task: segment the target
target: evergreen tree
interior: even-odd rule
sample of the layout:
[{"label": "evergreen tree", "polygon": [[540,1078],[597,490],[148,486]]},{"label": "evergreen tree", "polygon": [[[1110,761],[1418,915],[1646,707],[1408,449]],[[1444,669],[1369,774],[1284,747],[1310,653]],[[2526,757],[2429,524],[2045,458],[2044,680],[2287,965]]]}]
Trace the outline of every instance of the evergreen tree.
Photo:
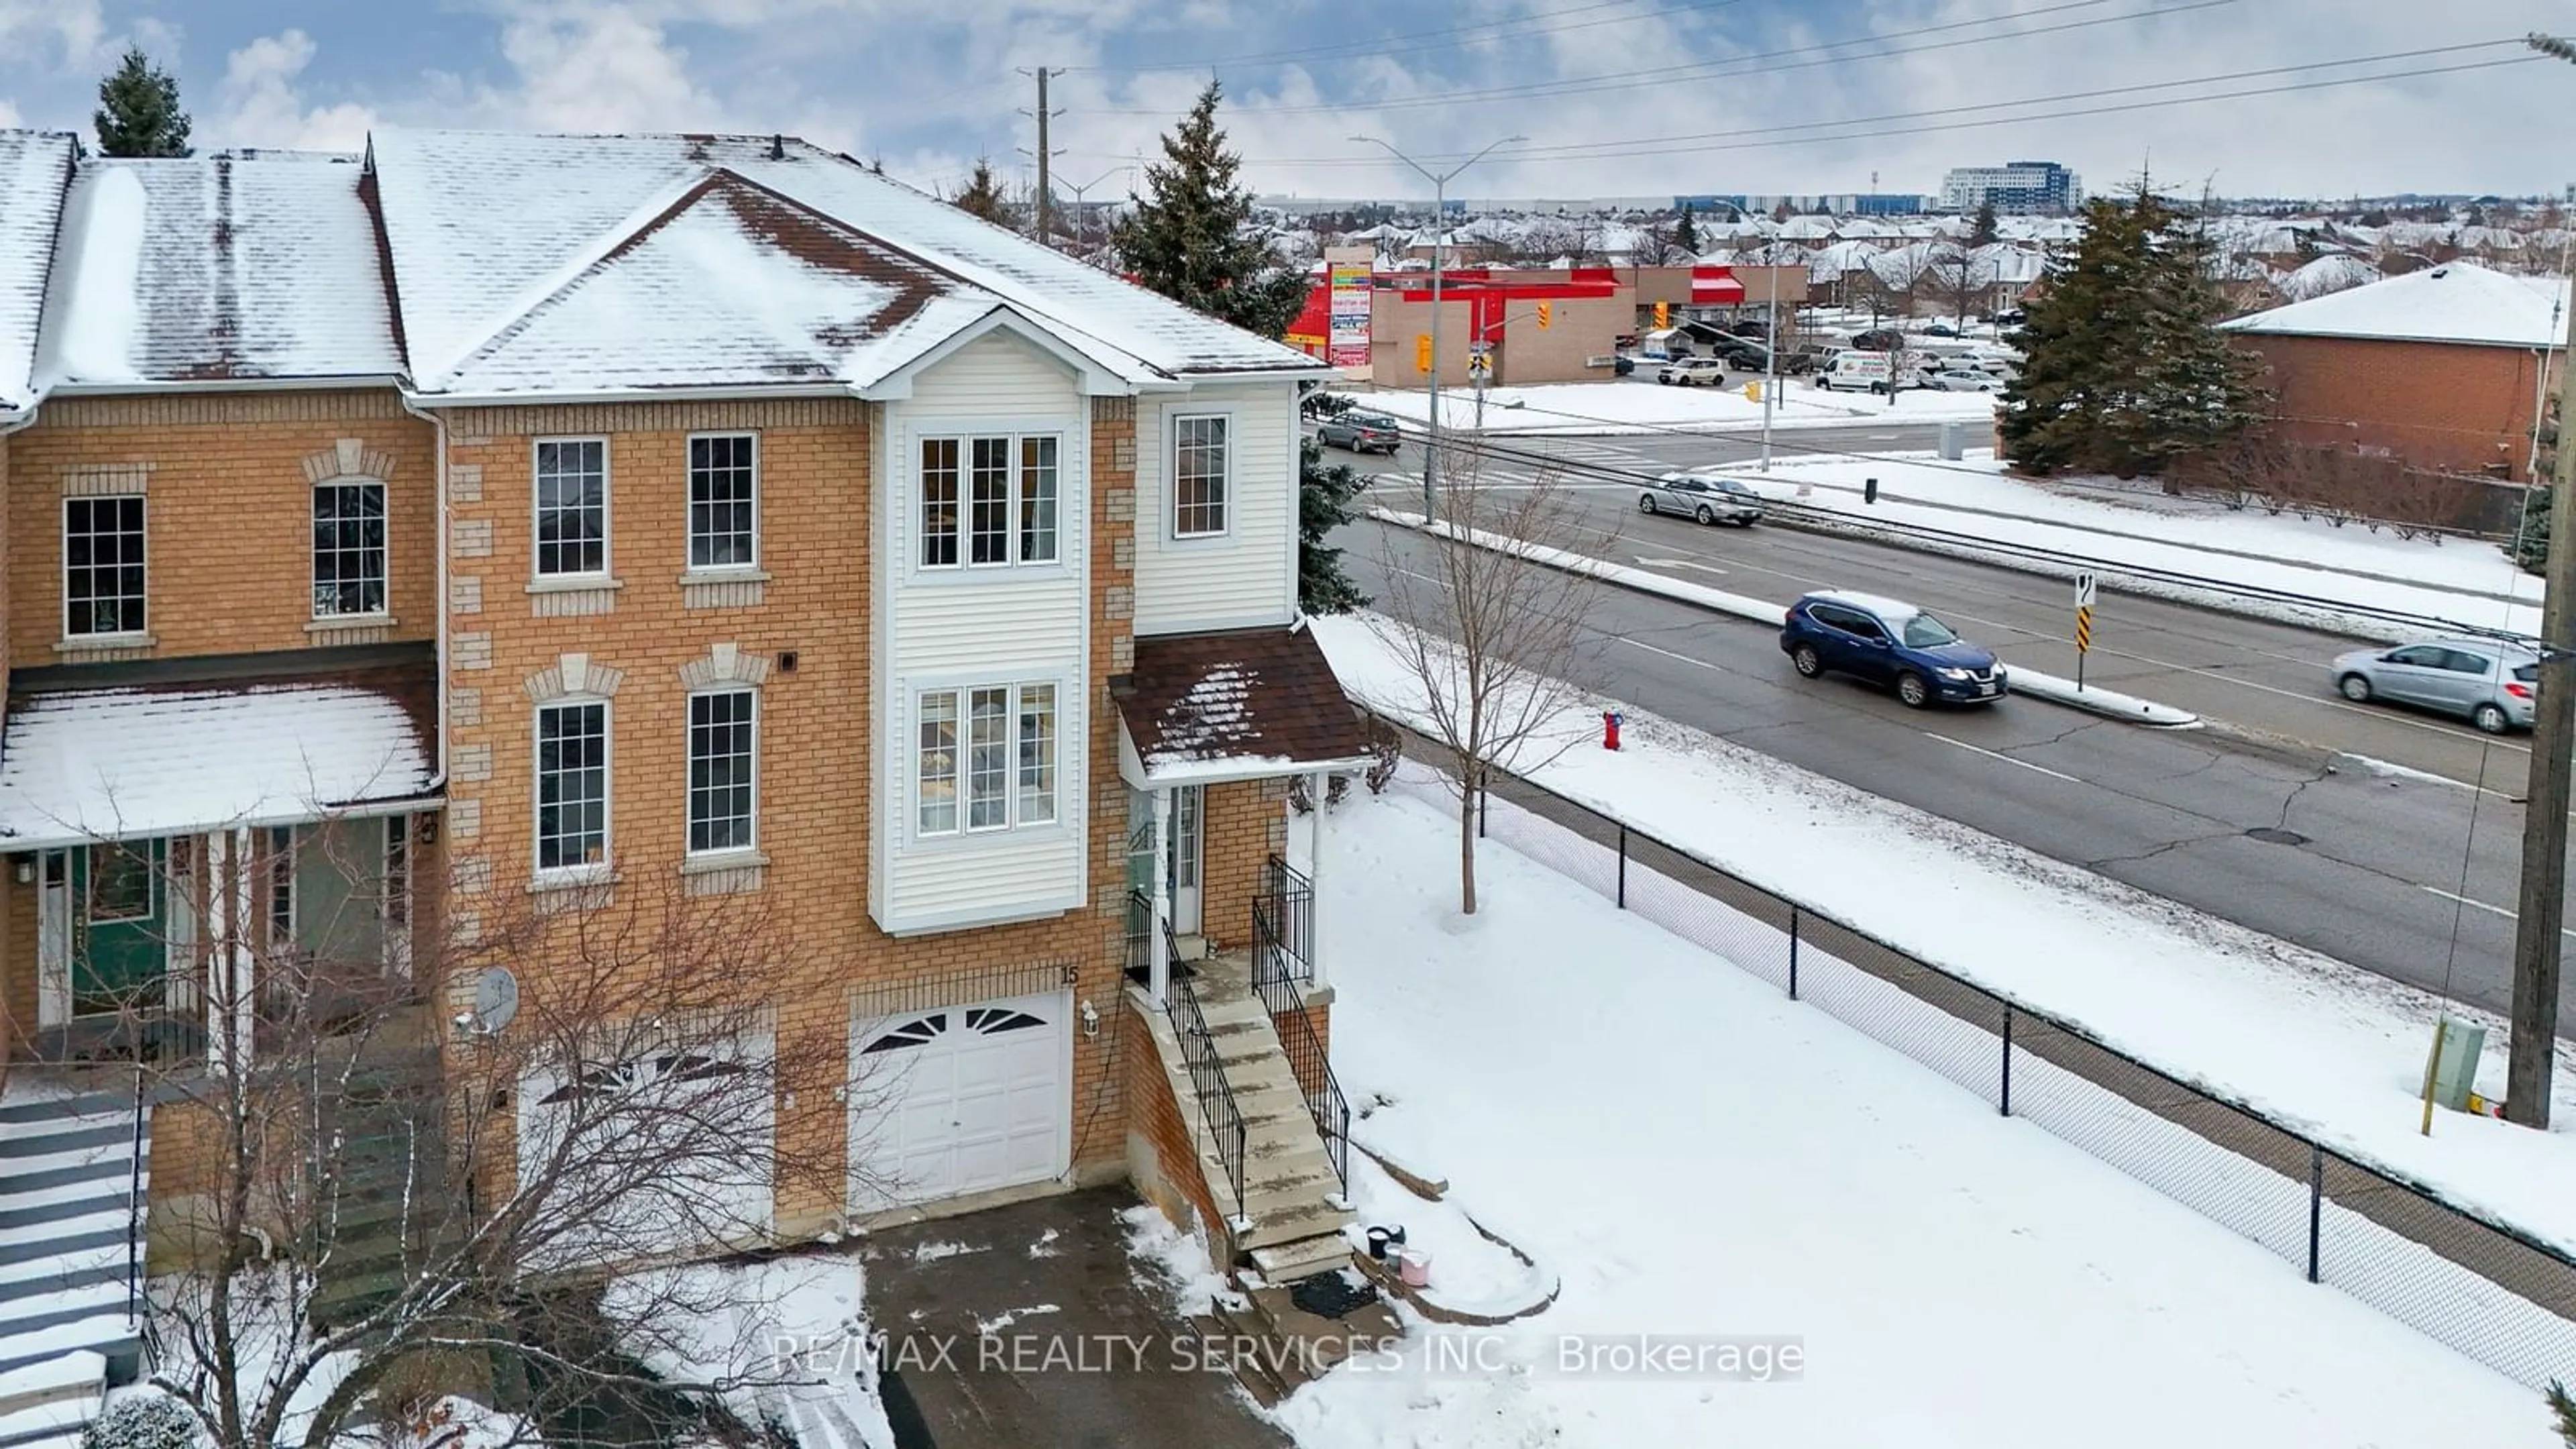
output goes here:
[{"label": "evergreen tree", "polygon": [[2098,198],[2087,204],[2084,230],[2070,253],[2057,260],[2043,295],[2029,305],[2021,340],[2027,357],[2022,375],[2005,388],[2000,426],[2007,458],[2026,471],[2043,475],[2068,468],[2105,471],[2124,477],[2159,473],[2177,456],[2211,448],[2259,424],[2265,399],[2258,382],[2259,362],[2231,347],[2215,326],[2225,309],[2207,273],[2211,242],[2143,188],[2126,198]]},{"label": "evergreen tree", "polygon": [[2551,540],[2551,511],[2554,484],[2542,481],[2555,479],[2560,421],[2559,398],[2551,395],[2542,421],[2535,430],[2536,465],[2531,487],[2527,489],[2517,531],[2508,550],[2520,568],[2537,576],[2546,570]]},{"label": "evergreen tree", "polygon": [[141,49],[129,46],[116,69],[101,81],[97,91],[101,106],[93,116],[102,154],[112,157],[184,157],[192,154],[188,143],[192,122],[180,105],[178,81],[152,63]]},{"label": "evergreen tree", "polygon": [[1992,246],[1999,238],[1997,217],[1993,201],[1990,196],[1983,199],[1974,216],[1968,244],[1973,247]]},{"label": "evergreen tree", "polygon": [[1348,464],[1327,463],[1321,445],[1310,437],[1301,444],[1300,563],[1300,610],[1309,615],[1339,614],[1365,607],[1372,601],[1344,574],[1340,561],[1342,551],[1325,542],[1332,531],[1353,521],[1352,503],[1365,482]]},{"label": "evergreen tree", "polygon": [[1009,206],[1002,193],[1000,183],[988,160],[979,158],[967,184],[951,201],[956,206],[974,216],[997,225],[1009,225]]},{"label": "evergreen tree", "polygon": [[2553,1416],[2555,1429],[2559,1433],[2564,1444],[2576,1449],[2576,1400],[2572,1400],[2559,1381],[2553,1379],[2548,1388],[2546,1402]]},{"label": "evergreen tree", "polygon": [[1696,229],[1692,207],[1685,202],[1680,211],[1680,215],[1672,235],[1673,243],[1696,258],[1701,250],[1701,240]]},{"label": "evergreen tree", "polygon": [[1212,80],[1176,129],[1161,139],[1165,159],[1146,168],[1148,196],[1135,198],[1130,214],[1116,222],[1111,239],[1120,267],[1140,284],[1178,302],[1268,338],[1279,339],[1302,309],[1311,286],[1307,276],[1276,264],[1271,238],[1251,225],[1253,194],[1236,180],[1242,161],[1215,120],[1222,87]]}]

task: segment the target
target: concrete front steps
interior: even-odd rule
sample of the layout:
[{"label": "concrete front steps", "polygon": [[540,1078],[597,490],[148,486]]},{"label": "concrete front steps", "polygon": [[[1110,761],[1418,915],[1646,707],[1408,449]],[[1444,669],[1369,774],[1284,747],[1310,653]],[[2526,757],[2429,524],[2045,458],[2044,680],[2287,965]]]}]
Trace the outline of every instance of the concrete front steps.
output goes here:
[{"label": "concrete front steps", "polygon": [[0,1100],[0,1449],[45,1449],[74,1442],[100,1407],[107,1386],[140,1377],[142,1348],[129,1297],[149,1146],[149,1113],[140,1119],[131,1093],[59,1091],[41,1083]]}]

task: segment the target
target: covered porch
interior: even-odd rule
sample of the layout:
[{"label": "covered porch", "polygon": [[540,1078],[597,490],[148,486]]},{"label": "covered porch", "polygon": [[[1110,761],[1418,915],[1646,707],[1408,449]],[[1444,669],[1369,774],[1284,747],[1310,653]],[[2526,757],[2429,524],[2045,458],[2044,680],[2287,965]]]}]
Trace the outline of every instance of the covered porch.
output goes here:
[{"label": "covered porch", "polygon": [[15,1058],[61,1063],[240,1059],[291,1016],[351,1012],[408,992],[415,947],[415,886],[440,818],[423,671],[397,669],[240,682],[198,680],[25,690],[13,696],[0,744],[0,849],[10,857],[4,962]]}]

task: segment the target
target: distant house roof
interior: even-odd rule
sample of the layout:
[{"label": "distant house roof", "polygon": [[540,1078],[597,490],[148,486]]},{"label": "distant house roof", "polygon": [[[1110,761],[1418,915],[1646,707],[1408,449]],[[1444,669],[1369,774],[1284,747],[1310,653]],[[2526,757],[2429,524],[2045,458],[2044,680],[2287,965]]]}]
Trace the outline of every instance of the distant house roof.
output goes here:
[{"label": "distant house roof", "polygon": [[279,379],[392,378],[404,372],[356,157],[265,151],[253,157],[85,160],[79,168],[54,251],[55,278],[37,371],[46,388]]},{"label": "distant house roof", "polygon": [[372,137],[371,156],[415,385],[424,394],[593,392],[784,383],[865,385],[1001,310],[1023,317],[1136,387],[1202,374],[1322,371],[1308,355],[1224,324],[799,140],[744,136],[579,136],[389,130]]},{"label": "distant house roof", "polygon": [[1367,742],[1349,701],[1311,633],[1301,627],[1137,638],[1133,672],[1113,692],[1147,788],[1292,773],[1299,768],[1346,764],[1366,756]]},{"label": "distant house roof", "polygon": [[2453,262],[2333,292],[2222,323],[2225,329],[2251,335],[2304,336],[2537,348],[2563,344],[2568,284],[2564,279],[2510,276],[2467,262]]},{"label": "distant house roof", "polygon": [[72,169],[76,138],[67,133],[0,130],[0,413],[22,409],[33,400],[32,381],[54,241]]},{"label": "distant house roof", "polygon": [[0,848],[12,851],[310,821],[352,807],[420,799],[434,792],[435,756],[428,725],[431,667],[362,669],[297,678],[235,681],[196,680],[29,692],[12,699],[0,745]]}]

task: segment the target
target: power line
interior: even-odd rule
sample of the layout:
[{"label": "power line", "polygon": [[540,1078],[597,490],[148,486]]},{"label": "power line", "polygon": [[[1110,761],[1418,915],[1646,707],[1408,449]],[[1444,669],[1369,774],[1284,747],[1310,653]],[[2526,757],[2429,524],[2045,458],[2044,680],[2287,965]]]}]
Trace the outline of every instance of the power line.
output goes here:
[{"label": "power line", "polygon": [[[1489,39],[1523,38],[1673,16],[1687,12],[1728,8],[1745,0],[1694,0],[1669,8],[1652,8],[1642,14],[1606,17],[1563,26],[1542,23],[1569,16],[1636,4],[1651,4],[1653,0],[1599,0],[1589,3],[1533,15],[1297,49],[1233,55],[1193,61],[1124,66],[1095,65],[1069,68],[1077,72],[1138,74],[1281,65],[1300,60],[1357,54],[1380,55],[1451,49]],[[1441,37],[1465,37],[1431,45],[1403,45],[1399,43]]]},{"label": "power line", "polygon": [[[1260,108],[1262,114],[1294,114],[1354,109],[1387,110],[1474,103],[1491,100],[1587,93],[1598,90],[1639,88],[1726,77],[1763,63],[2077,10],[2097,8],[2115,0],[2065,0],[2061,3],[2007,15],[1982,17],[1709,60],[1550,81],[1443,92],[1437,95],[1357,102],[1344,107],[1318,103]],[[1889,49],[1866,55],[1834,56],[1771,68],[1781,70],[1892,57],[2200,9],[2235,2],[2231,0],[2199,0],[2193,3],[1917,47]],[[1079,115],[1159,115],[1165,112],[1149,108],[1086,108]]]},{"label": "power line", "polygon": [[[1931,132],[1982,129],[2044,121],[2138,112],[2395,80],[2420,79],[2534,63],[2542,57],[2523,55],[2496,60],[2399,72],[2337,78],[2116,105],[2080,107],[2004,117],[1842,132],[1824,136],[1795,137],[1713,144],[1662,146],[1639,141],[1583,143],[1600,149],[1579,155],[1558,155],[1516,151],[1498,153],[1496,159],[1538,165],[1616,158],[1804,147]],[[1256,166],[1365,167],[1384,164],[1367,157],[1345,155],[1330,157],[1246,157],[1243,164]],[[1861,120],[1809,123],[1803,130],[1868,124]],[[2171,85],[2212,84],[2211,77]],[[2003,105],[2040,104],[2039,99]]]}]

